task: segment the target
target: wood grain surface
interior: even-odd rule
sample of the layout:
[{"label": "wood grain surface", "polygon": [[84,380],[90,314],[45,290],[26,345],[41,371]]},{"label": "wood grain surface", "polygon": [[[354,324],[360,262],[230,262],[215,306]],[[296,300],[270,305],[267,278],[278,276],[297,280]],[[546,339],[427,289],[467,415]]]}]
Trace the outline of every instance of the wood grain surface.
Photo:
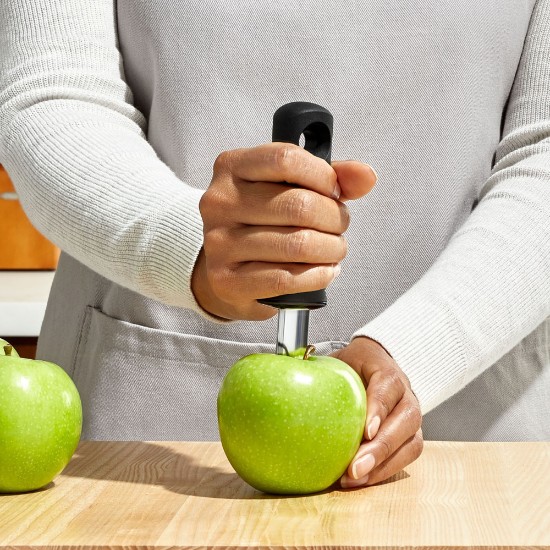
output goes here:
[{"label": "wood grain surface", "polygon": [[550,547],[550,443],[471,443],[427,442],[422,457],[389,481],[374,487],[352,490],[332,489],[310,496],[282,497],[263,494],[251,488],[237,476],[227,461],[219,443],[193,442],[82,442],[67,469],[45,489],[30,494],[0,495],[0,546],[17,548],[126,548],[267,548],[271,549],[388,548],[533,548]]}]

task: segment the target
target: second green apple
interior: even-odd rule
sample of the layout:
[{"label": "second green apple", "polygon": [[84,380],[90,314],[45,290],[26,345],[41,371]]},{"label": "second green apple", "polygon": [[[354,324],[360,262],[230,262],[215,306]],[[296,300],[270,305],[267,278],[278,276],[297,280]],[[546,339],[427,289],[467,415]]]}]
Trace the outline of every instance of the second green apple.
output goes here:
[{"label": "second green apple", "polygon": [[68,374],[60,367],[50,362],[19,357],[16,351],[4,340],[0,340],[0,493],[18,493],[32,491],[46,486],[63,470],[70,460],[79,442],[82,423],[82,408],[78,391]]}]

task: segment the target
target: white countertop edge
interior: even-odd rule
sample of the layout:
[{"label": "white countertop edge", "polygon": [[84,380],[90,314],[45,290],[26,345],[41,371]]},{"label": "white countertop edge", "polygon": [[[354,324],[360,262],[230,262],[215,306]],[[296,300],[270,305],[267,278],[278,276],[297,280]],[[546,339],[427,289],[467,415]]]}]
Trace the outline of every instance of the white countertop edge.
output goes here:
[{"label": "white countertop edge", "polygon": [[26,336],[37,337],[40,331],[42,322],[45,314],[46,303],[42,302],[32,303],[33,302],[15,303],[9,303],[5,302],[0,304],[0,337],[13,337]]},{"label": "white countertop edge", "polygon": [[53,280],[55,272],[51,271],[0,271],[0,337],[35,337],[39,335],[45,313],[48,296]]}]

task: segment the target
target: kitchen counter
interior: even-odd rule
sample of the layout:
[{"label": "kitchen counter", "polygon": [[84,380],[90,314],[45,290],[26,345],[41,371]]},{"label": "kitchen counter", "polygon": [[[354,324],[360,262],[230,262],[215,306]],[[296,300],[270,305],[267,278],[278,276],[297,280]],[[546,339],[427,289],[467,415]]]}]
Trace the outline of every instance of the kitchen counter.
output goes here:
[{"label": "kitchen counter", "polygon": [[0,496],[0,545],[23,548],[118,548],[122,549],[183,548],[350,548],[462,548],[478,546],[517,548],[550,546],[550,443],[470,443],[426,442],[422,457],[389,481],[374,487],[352,490],[335,489],[308,496],[284,497],[263,494],[249,487],[232,470],[218,442],[82,442],[65,472],[45,489],[34,493]]},{"label": "kitchen counter", "polygon": [[46,304],[55,273],[54,271],[0,271],[0,336],[8,337],[13,336],[26,336],[37,337],[45,314]]}]

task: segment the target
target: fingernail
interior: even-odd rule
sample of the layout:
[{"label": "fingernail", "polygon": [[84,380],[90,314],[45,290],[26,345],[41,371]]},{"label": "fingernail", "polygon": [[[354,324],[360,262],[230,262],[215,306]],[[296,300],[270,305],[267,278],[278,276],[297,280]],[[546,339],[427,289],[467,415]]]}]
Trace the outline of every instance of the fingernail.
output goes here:
[{"label": "fingernail", "polygon": [[340,480],[341,487],[345,489],[350,488],[357,487],[366,484],[368,480],[369,476],[368,475],[360,479],[355,480],[350,478],[347,476],[343,476]]},{"label": "fingernail", "polygon": [[368,439],[371,440],[374,438],[378,431],[381,423],[380,417],[376,416],[369,422],[367,430]]},{"label": "fingernail", "polygon": [[365,476],[374,468],[375,464],[375,457],[371,454],[366,454],[355,461],[352,467],[352,477],[357,480]]},{"label": "fingernail", "polygon": [[368,165],[373,173],[375,177],[375,181],[379,180],[378,179],[378,175],[374,168],[370,165]]},{"label": "fingernail", "polygon": [[340,276],[341,270],[341,266],[340,264],[336,264],[334,267],[334,278],[336,278],[339,274]]},{"label": "fingernail", "polygon": [[337,200],[340,198],[341,194],[341,189],[338,183],[336,183],[335,187],[332,193],[332,198],[336,200]]}]

